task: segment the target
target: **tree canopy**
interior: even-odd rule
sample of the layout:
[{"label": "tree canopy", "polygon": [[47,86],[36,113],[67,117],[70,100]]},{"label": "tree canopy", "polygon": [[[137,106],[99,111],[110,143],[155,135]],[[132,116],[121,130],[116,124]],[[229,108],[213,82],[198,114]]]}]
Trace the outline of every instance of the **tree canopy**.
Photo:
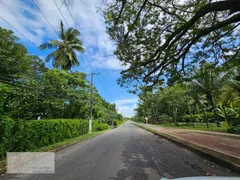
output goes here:
[{"label": "tree canopy", "polygon": [[239,46],[240,2],[237,0],[211,0],[207,1],[197,0],[151,0],[111,1],[105,0],[105,5],[104,9],[105,17],[107,23],[108,33],[117,46],[115,53],[120,61],[127,67],[121,72],[122,77],[119,81],[120,85],[127,85],[131,83],[141,83],[148,86],[161,85],[168,81],[172,82],[179,81],[182,77],[187,75],[197,68],[206,61],[214,63],[215,65],[232,63],[237,55],[239,57]]},{"label": "tree canopy", "polygon": [[[39,116],[44,119],[53,118],[69,118],[73,119],[77,118],[81,119],[85,119],[89,118],[90,83],[87,79],[86,74],[82,72],[62,71],[56,68],[50,69],[46,67],[44,62],[39,57],[29,54],[25,46],[19,43],[18,38],[14,36],[13,32],[2,28],[0,28],[0,94],[0,122],[1,120],[1,116],[9,116],[15,119],[22,119],[26,120],[35,119]],[[117,113],[115,104],[111,104],[102,98],[95,87],[93,87],[93,117],[104,122],[114,119],[122,120],[123,117]],[[65,33],[70,35],[73,30],[70,30]]]}]

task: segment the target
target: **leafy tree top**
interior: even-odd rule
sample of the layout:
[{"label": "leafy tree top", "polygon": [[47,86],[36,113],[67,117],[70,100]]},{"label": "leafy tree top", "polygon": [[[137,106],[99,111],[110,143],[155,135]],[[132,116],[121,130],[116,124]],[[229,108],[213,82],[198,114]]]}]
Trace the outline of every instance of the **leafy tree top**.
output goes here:
[{"label": "leafy tree top", "polygon": [[78,66],[81,64],[80,63],[77,56],[76,51],[80,52],[84,52],[84,50],[82,42],[78,37],[81,33],[76,29],[72,28],[68,28],[65,32],[63,27],[63,23],[61,22],[60,30],[59,35],[59,40],[50,40],[50,42],[42,44],[39,48],[43,50],[44,49],[56,49],[48,55],[44,61],[49,62],[52,58],[53,67],[58,68],[65,70],[70,70],[72,66]]},{"label": "leafy tree top", "polygon": [[185,0],[184,2],[175,0],[151,0],[111,1],[105,0],[105,6],[104,10],[109,34],[113,40],[118,44],[115,53],[121,62],[129,68],[122,71],[122,78],[118,83],[124,85],[134,82],[140,82],[152,86],[163,83],[167,79],[173,78],[177,80],[181,77],[180,75],[188,72],[196,68],[204,61],[210,61],[217,64],[229,61],[238,54],[240,42],[236,40],[239,35],[237,28],[240,22],[240,0],[223,0],[219,1],[213,0],[209,1],[195,0]]}]

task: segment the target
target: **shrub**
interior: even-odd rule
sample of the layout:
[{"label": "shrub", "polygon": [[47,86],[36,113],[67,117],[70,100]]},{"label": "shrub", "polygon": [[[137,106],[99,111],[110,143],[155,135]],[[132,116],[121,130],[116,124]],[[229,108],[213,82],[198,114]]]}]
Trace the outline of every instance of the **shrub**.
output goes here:
[{"label": "shrub", "polygon": [[99,131],[105,130],[108,129],[108,125],[106,123],[103,123],[99,124],[99,125],[97,129]]},{"label": "shrub", "polygon": [[99,126],[99,121],[95,120],[93,120],[92,123],[92,131],[97,131],[97,129]]},{"label": "shrub", "polygon": [[162,123],[168,123],[172,121],[171,117],[166,114],[161,114],[159,117],[159,121]]},{"label": "shrub", "polygon": [[124,120],[115,120],[117,119],[113,120],[113,125],[116,127],[122,124],[123,122],[124,124]]},{"label": "shrub", "polygon": [[88,121],[84,120],[81,121],[77,120],[41,120],[39,121],[25,121],[21,123],[18,124],[19,127],[14,136],[14,143],[13,141],[14,148],[12,148],[12,150],[17,151],[26,151],[42,147],[47,146],[54,143],[59,142],[65,139],[67,139],[79,136],[79,135],[87,133],[88,125]]},{"label": "shrub", "polygon": [[14,123],[14,122],[11,118],[3,116],[0,116],[0,158],[4,156],[6,152],[9,148],[9,141],[8,141],[11,137],[11,133]]},{"label": "shrub", "polygon": [[238,126],[230,126],[227,130],[227,132],[231,133],[240,134],[240,125],[236,125]]},{"label": "shrub", "polygon": [[236,117],[230,117],[230,124],[233,126],[240,126],[240,119]]},{"label": "shrub", "polygon": [[116,120],[113,121],[114,126],[118,127],[116,126],[118,126],[118,121]]},{"label": "shrub", "polygon": [[191,122],[191,120],[194,122],[199,122],[200,118],[201,120],[201,115],[199,114],[194,114],[192,115],[184,115],[183,117],[183,121],[186,122]]},{"label": "shrub", "polygon": [[[0,157],[4,157],[7,151],[27,151],[50,145],[64,140],[76,137],[80,135],[88,133],[88,120],[79,120],[65,119],[43,120],[37,120],[25,121],[21,120],[15,121],[7,117],[5,117],[0,120]],[[96,121],[93,120],[93,131],[99,131],[104,130],[108,128],[107,124]]]}]

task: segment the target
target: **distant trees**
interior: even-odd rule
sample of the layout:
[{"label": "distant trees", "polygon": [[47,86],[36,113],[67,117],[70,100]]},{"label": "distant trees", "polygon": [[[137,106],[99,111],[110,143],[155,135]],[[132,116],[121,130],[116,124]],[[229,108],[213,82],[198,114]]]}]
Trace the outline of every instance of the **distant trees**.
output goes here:
[{"label": "distant trees", "polygon": [[135,120],[144,121],[144,117],[149,117],[150,123],[173,123],[178,126],[178,122],[189,123],[194,127],[194,122],[205,123],[208,128],[209,126],[209,122],[214,123],[218,126],[224,121],[226,126],[234,127],[234,131],[238,132],[240,123],[240,84],[238,71],[238,67],[234,66],[227,72],[223,71],[224,64],[223,66],[214,68],[213,64],[205,63],[193,74],[184,79],[183,81],[170,86],[166,86],[161,88],[156,88],[152,91],[143,91],[139,95],[139,105],[136,111]]}]

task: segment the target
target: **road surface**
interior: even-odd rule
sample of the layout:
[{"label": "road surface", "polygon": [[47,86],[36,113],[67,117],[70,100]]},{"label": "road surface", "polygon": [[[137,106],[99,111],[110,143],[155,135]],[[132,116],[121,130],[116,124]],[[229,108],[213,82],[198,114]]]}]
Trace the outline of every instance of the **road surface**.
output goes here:
[{"label": "road surface", "polygon": [[56,170],[55,174],[48,175],[44,174],[40,175],[36,174],[25,175],[21,174],[14,175],[6,174],[0,177],[0,179],[18,179],[45,180],[49,179],[54,180],[105,180],[109,179],[116,180],[145,180],[149,179],[154,180],[158,180],[162,177],[172,178],[181,177],[210,175],[227,176],[240,176],[238,174],[231,172],[226,168],[220,166],[208,160],[165,139],[155,135],[134,125],[129,122],[127,122],[119,127],[103,134],[76,144],[72,146],[59,151],[56,154]]}]

